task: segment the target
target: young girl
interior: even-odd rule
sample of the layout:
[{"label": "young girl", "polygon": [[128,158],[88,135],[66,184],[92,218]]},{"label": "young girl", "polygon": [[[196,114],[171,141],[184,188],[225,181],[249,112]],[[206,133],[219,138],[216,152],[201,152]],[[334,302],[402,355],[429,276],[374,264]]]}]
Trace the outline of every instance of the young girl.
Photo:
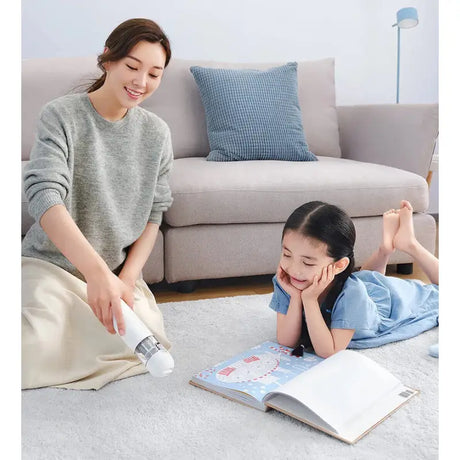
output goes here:
[{"label": "young girl", "polygon": [[170,347],[164,331],[162,316],[149,289],[141,277],[141,271],[154,245],[163,213],[173,202],[167,180],[173,158],[169,128],[160,118],[140,107],[140,103],[157,91],[171,54],[168,38],[157,24],[147,19],[131,19],[120,24],[108,37],[103,53],[98,57],[98,65],[104,74],[83,93],[66,95],[47,104],[41,112],[36,139],[25,174],[24,185],[30,212],[36,221],[22,241],[22,388],[60,385],[70,388],[99,388],[109,381],[145,372],[140,362],[115,333],[112,320],[114,315],[122,335],[125,327],[120,307],[120,298],[134,309],[164,345]]},{"label": "young girl", "polygon": [[[288,219],[283,230],[281,259],[274,281],[274,292],[270,305],[277,313],[277,339],[280,344],[291,347],[312,345],[316,355],[327,357],[346,348],[366,348],[412,337],[437,325],[439,300],[438,291],[438,260],[417,241],[413,229],[412,208],[409,202],[402,201],[400,210],[390,210],[383,215],[383,236],[381,245],[358,272],[353,273],[354,259],[355,228],[351,219],[339,207],[317,201],[304,204],[295,210]],[[423,269],[433,284],[426,285],[414,280],[406,280],[385,276],[385,268],[391,254],[395,249],[408,253]]]}]

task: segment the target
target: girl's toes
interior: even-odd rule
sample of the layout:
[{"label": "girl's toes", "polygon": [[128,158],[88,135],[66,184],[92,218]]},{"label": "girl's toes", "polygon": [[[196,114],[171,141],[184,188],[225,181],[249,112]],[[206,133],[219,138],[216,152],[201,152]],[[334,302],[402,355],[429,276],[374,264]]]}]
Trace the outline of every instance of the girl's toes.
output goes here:
[{"label": "girl's toes", "polygon": [[401,203],[401,208],[405,208],[404,207],[410,210],[411,211],[413,210],[412,206],[409,201],[405,200],[402,200]]}]

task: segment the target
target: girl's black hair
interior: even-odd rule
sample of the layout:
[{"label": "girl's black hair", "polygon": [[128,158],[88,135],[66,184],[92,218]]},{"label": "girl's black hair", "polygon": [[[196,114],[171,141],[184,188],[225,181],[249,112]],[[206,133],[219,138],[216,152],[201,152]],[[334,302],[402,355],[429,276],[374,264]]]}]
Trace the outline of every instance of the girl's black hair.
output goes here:
[{"label": "girl's black hair", "polygon": [[104,63],[109,62],[115,62],[127,56],[132,48],[141,41],[146,41],[152,43],[160,43],[166,54],[165,68],[168,64],[171,57],[171,50],[169,40],[159,25],[150,19],[140,18],[134,18],[123,22],[112,31],[105,43],[107,50],[100,54],[97,59],[98,67],[102,70],[103,74],[88,87],[86,91],[89,93],[93,92],[103,86],[106,76],[106,72],[104,68]]},{"label": "girl's black hair", "polygon": [[[321,312],[326,324],[330,329],[332,308],[343,287],[346,280],[354,270],[354,246],[356,238],[356,233],[354,225],[350,217],[339,207],[319,201],[313,201],[304,204],[296,209],[289,217],[284,225],[282,237],[289,231],[295,231],[306,237],[315,239],[326,244],[327,248],[327,255],[337,261],[347,256],[350,262],[346,269],[335,277],[325,300],[321,305]],[[300,343],[306,346],[312,346],[308,333],[305,321],[302,321],[302,331]]]}]

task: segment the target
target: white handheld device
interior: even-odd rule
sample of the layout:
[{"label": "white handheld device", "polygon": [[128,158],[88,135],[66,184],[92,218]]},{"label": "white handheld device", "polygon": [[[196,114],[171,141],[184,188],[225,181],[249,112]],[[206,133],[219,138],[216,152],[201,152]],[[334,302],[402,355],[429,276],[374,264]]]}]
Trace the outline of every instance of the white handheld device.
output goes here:
[{"label": "white handheld device", "polygon": [[[152,376],[157,377],[161,377],[169,375],[172,371],[174,367],[174,360],[170,354],[156,338],[129,306],[121,299],[121,308],[125,324],[125,334],[120,336],[129,348],[135,352]],[[114,329],[118,332],[115,316],[113,316]]]}]

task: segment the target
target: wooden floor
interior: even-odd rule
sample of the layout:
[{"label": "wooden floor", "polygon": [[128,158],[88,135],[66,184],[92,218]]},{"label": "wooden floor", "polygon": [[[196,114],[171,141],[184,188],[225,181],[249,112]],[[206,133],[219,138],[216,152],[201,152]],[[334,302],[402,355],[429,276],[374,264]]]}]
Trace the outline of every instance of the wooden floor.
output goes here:
[{"label": "wooden floor", "polygon": [[[176,302],[188,300],[196,300],[223,297],[245,295],[264,294],[273,292],[272,275],[264,275],[260,276],[232,278],[212,280],[199,280],[197,289],[191,293],[180,293],[165,283],[150,286],[158,303],[172,302]],[[387,275],[410,279],[418,279],[426,283],[430,283],[424,272],[415,263],[412,275],[406,275],[396,274],[396,265],[389,265],[387,268]],[[437,237],[435,254],[438,256],[438,239]]]},{"label": "wooden floor", "polygon": [[[169,286],[163,284],[153,285],[151,287],[158,303],[172,302],[176,302],[188,300],[196,300],[223,297],[245,295],[264,294],[273,292],[272,275],[264,275],[260,276],[222,279],[216,280],[201,280],[198,285],[197,289],[191,293],[179,293]],[[412,275],[402,275],[396,273],[396,266],[388,266],[387,275],[401,278],[418,279],[429,284],[428,278],[415,263]]]},{"label": "wooden floor", "polygon": [[191,293],[179,293],[170,287],[163,284],[155,285],[150,286],[158,303],[171,302],[176,302],[188,300],[196,300],[223,297],[244,295],[265,294],[273,291],[273,285],[271,281],[273,275],[264,275],[262,276],[231,278],[211,280],[199,280],[197,289]]}]

